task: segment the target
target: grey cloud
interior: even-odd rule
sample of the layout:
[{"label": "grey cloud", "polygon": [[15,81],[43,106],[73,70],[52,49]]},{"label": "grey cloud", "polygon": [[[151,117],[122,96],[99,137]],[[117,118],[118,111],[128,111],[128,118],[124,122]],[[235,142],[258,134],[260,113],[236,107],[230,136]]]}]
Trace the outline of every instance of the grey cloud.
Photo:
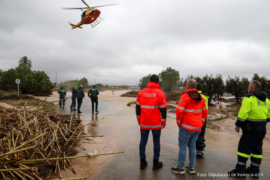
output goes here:
[{"label": "grey cloud", "polygon": [[203,0],[184,0],[178,1],[172,0],[160,2],[152,0],[133,1],[113,0],[86,1],[91,5],[107,4],[120,1],[120,6],[101,8],[101,15],[105,20],[93,29],[88,25],[80,29],[71,30],[68,22],[77,23],[80,19],[81,11],[64,11],[60,7],[79,7],[84,6],[81,1],[65,0],[43,0],[39,1],[29,0],[20,1],[20,0],[7,1],[0,0],[0,21],[1,25],[0,32],[0,69],[6,70],[17,65],[19,58],[26,55],[33,61],[33,69],[46,71],[54,82],[55,72],[58,71],[58,80],[78,79],[85,76],[92,84],[96,76],[98,82],[110,84],[135,84],[143,76],[153,73],[157,74],[169,66],[180,71],[181,78],[189,75],[202,76],[206,74],[221,74],[225,77],[229,76],[245,76],[250,78],[255,72],[270,77],[268,69],[270,65],[270,46],[269,42],[270,24],[268,18],[270,14],[269,8],[270,3],[266,0],[255,1],[251,0]]}]

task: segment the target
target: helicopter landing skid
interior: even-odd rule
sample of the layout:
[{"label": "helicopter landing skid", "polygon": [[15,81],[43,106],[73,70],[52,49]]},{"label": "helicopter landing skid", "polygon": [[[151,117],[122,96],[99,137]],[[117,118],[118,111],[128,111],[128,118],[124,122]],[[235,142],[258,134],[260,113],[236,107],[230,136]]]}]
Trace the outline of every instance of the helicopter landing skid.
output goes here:
[{"label": "helicopter landing skid", "polygon": [[96,21],[95,21],[91,24],[92,28],[93,28],[98,25],[101,21],[100,19],[96,19]]}]

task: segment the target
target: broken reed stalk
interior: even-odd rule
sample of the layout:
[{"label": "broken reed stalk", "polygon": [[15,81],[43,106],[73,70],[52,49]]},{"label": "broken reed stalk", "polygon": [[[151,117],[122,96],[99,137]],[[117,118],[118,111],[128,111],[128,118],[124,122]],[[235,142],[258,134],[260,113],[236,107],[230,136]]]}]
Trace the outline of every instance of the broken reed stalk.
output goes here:
[{"label": "broken reed stalk", "polygon": [[113,152],[109,153],[97,154],[91,155],[77,156],[65,157],[55,158],[39,159],[34,159],[23,161],[19,161],[20,163],[29,162],[36,162],[50,160],[58,160],[69,159],[73,159],[87,157],[99,156],[103,155],[107,155],[116,154],[123,153],[126,151],[122,151],[118,152]]},{"label": "broken reed stalk", "polygon": [[35,148],[37,146],[32,146],[30,147],[29,147],[15,151],[13,151],[6,153],[0,155],[0,158],[4,156],[5,156],[16,153],[28,150]]},{"label": "broken reed stalk", "polygon": [[9,151],[8,153],[12,152],[26,145],[27,144],[31,143],[31,142],[36,140],[37,139],[38,139],[43,136],[47,134],[48,133],[43,133],[45,134],[42,134],[24,143],[16,148]]},{"label": "broken reed stalk", "polygon": [[26,170],[30,170],[35,171],[39,169],[35,167],[30,167],[28,168],[22,168],[8,169],[0,169],[0,172],[13,171],[17,171]]}]

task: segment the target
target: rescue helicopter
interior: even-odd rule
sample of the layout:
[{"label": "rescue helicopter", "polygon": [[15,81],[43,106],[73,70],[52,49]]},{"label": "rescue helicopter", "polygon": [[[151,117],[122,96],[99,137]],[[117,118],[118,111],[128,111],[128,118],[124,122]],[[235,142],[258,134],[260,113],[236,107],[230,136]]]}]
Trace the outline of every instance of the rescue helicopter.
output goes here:
[{"label": "rescue helicopter", "polygon": [[[116,5],[120,5],[116,3],[114,4],[101,5],[99,6],[91,7],[83,0],[82,1],[87,7],[69,8],[63,8],[61,9],[68,10],[82,10],[83,12],[81,16],[81,21],[75,25],[71,23],[69,23],[72,27],[72,29],[79,28],[83,29],[82,28],[81,26],[85,24],[90,24],[92,27],[93,28],[98,25],[101,21],[102,20],[103,20],[100,16],[101,12],[96,8],[98,7],[111,6]],[[85,9],[87,10],[84,10]]]}]

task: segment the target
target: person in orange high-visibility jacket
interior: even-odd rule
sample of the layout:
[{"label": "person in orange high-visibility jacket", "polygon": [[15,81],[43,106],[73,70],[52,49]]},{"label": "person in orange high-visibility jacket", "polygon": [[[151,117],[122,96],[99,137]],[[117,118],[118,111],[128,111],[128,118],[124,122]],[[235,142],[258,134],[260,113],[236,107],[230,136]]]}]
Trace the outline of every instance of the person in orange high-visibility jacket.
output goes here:
[{"label": "person in orange high-visibility jacket", "polygon": [[[178,163],[176,167],[171,168],[171,172],[179,174],[184,174],[187,169],[191,174],[195,174],[196,152],[196,142],[201,130],[201,129],[205,122],[207,115],[208,111],[204,100],[201,95],[197,91],[196,87],[198,83],[193,79],[189,79],[186,83],[186,87],[187,91],[183,92],[178,102],[178,106],[176,108],[176,116],[177,124],[179,128],[179,139],[178,137],[179,145],[179,150]],[[189,147],[189,159],[190,161],[188,165],[185,170],[184,164],[186,159],[186,155],[187,147]]]},{"label": "person in orange high-visibility jacket", "polygon": [[136,112],[138,124],[140,125],[141,136],[140,147],[139,145],[140,153],[140,169],[144,169],[147,165],[145,150],[148,139],[149,132],[152,131],[153,138],[154,144],[154,151],[153,170],[157,170],[163,166],[162,162],[159,162],[160,150],[160,141],[161,129],[166,126],[166,119],[167,103],[165,94],[162,91],[159,85],[159,78],[157,75],[153,75],[150,77],[150,81],[145,89],[141,90],[138,95],[136,102]]}]

